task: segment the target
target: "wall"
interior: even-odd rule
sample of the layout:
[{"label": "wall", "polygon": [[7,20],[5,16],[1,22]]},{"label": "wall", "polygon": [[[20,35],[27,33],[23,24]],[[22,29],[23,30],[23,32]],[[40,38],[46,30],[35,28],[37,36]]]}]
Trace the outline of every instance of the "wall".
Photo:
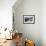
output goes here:
[{"label": "wall", "polygon": [[[23,0],[23,2],[19,3],[21,4],[16,7],[16,5],[14,5],[13,9],[14,17],[15,23],[14,21],[15,27],[15,29],[19,30],[18,31],[18,32],[22,32],[25,39],[26,38],[31,39],[35,41],[36,45],[37,46],[41,46],[41,13],[40,15],[41,11],[41,1],[39,0]],[[23,24],[23,15],[35,15],[35,24]]]},{"label": "wall", "polygon": [[41,38],[42,42],[42,46],[46,46],[46,0],[42,0],[41,5],[41,37],[42,39]]},{"label": "wall", "polygon": [[0,0],[0,27],[6,27],[10,29],[12,28],[12,8],[13,4],[17,1],[15,0]]},{"label": "wall", "polygon": [[[16,0],[0,0],[0,26],[3,26],[4,27],[4,26],[9,28],[12,28],[12,6],[13,6],[13,4],[16,2]],[[45,35],[46,35],[46,0],[42,0],[42,15],[41,15],[41,24],[42,26],[41,27],[42,27],[42,30],[41,30],[41,37],[42,39],[41,40],[42,40],[42,46],[46,46],[46,36]],[[28,32],[28,34],[30,34],[30,32],[28,32],[29,30],[27,31],[28,28],[29,26],[31,27],[31,24],[29,25],[29,24],[27,24],[25,25],[23,24],[23,21],[22,21],[23,20],[23,16],[21,16],[21,15],[24,15],[22,14],[16,17],[15,19],[19,20],[20,19],[19,23],[15,21],[16,22],[15,24],[17,23],[18,25],[16,25],[17,30],[21,32],[24,32],[24,34],[25,36],[28,36],[25,34],[26,33],[26,31]],[[14,9],[15,10],[15,15],[17,15],[16,13],[17,13],[17,9]],[[20,13],[23,13],[23,10],[22,10],[23,8],[21,8],[22,11]],[[31,31],[31,33],[35,32],[35,31]],[[31,35],[31,39],[32,39],[32,35]],[[32,28],[31,29],[29,28],[30,30],[32,30]],[[33,35],[34,37],[37,37]],[[16,8],[16,6],[14,8]],[[26,27],[26,29],[24,27]],[[22,25],[20,26],[20,25]],[[34,29],[34,27],[33,28]],[[35,39],[36,40],[36,38]],[[21,6],[22,7],[22,6]],[[26,7],[26,6],[25,6]],[[30,11],[30,10],[29,11]],[[28,13],[29,13],[29,12]],[[20,18],[19,18],[20,17]],[[22,18],[22,19],[21,18]],[[38,18],[37,18],[38,19]],[[34,25],[33,26],[34,26]],[[27,26],[28,26],[28,27]]]}]

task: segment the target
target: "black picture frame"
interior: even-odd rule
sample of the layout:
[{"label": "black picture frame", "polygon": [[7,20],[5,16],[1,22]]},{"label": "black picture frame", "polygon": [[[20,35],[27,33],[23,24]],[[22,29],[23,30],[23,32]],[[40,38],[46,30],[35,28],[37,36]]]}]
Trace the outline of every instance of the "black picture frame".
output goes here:
[{"label": "black picture frame", "polygon": [[23,15],[23,24],[35,24],[35,15]]}]

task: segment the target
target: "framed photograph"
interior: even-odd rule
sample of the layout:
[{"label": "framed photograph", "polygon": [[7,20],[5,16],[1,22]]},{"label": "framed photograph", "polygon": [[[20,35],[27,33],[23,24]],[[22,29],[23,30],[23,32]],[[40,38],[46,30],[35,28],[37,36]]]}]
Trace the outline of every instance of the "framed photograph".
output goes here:
[{"label": "framed photograph", "polygon": [[23,15],[23,24],[35,24],[35,15]]}]

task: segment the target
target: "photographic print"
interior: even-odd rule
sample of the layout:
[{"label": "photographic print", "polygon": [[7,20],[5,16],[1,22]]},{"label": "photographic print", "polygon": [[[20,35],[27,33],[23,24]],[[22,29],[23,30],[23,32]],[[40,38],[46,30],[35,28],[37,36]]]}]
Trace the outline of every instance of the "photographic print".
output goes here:
[{"label": "photographic print", "polygon": [[26,24],[35,24],[35,15],[23,15],[23,23]]}]

